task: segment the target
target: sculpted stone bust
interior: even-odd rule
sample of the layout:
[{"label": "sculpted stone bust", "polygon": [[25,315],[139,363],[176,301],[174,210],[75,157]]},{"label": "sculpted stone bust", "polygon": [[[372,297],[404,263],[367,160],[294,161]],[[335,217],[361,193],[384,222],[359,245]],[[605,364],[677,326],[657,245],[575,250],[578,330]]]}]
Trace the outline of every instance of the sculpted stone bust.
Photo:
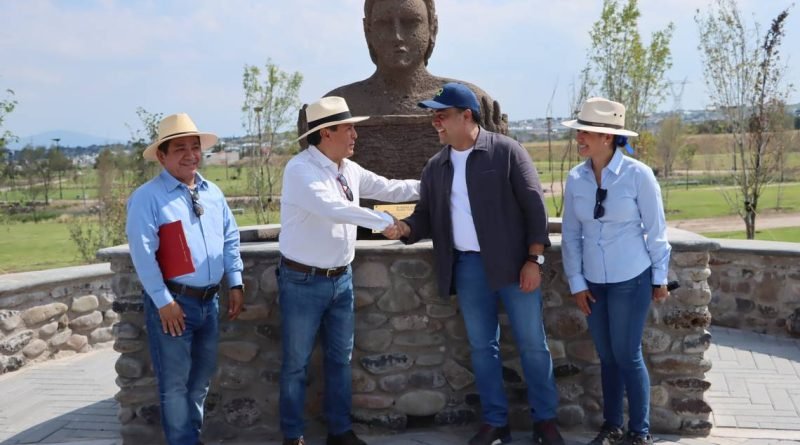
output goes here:
[{"label": "sculpted stone bust", "polygon": [[499,104],[480,88],[467,82],[435,76],[427,70],[428,61],[434,49],[438,27],[438,20],[435,10],[434,0],[365,0],[363,26],[371,60],[376,64],[376,70],[369,78],[337,88],[325,94],[344,97],[353,112],[360,115],[405,115],[428,114],[425,110],[416,107],[418,102],[432,98],[440,87],[446,83],[456,81],[468,85],[478,97],[482,104],[481,125],[491,131],[507,132],[507,120],[500,111]]},{"label": "sculpted stone bust", "polygon": [[[499,104],[480,88],[463,81],[435,76],[428,71],[427,63],[434,49],[438,27],[438,21],[433,0],[365,0],[363,26],[370,56],[377,68],[369,78],[336,88],[324,95],[344,97],[353,115],[366,115],[372,118],[357,125],[358,138],[353,159],[366,168],[389,178],[418,178],[427,160],[441,148],[436,132],[432,129],[428,111],[417,106],[418,102],[432,98],[446,82],[461,82],[470,87],[481,101],[481,125],[489,131],[507,133],[507,116],[501,113]],[[301,110],[298,122],[299,135],[306,131],[305,111]]]}]

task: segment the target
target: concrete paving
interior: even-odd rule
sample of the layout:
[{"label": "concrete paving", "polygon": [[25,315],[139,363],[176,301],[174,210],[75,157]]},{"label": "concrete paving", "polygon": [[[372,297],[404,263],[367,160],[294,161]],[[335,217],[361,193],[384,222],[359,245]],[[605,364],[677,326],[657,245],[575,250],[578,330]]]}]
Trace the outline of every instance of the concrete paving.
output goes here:
[{"label": "concrete paving", "polygon": [[[730,445],[800,444],[800,341],[713,327],[713,343],[706,356],[713,361],[713,368],[707,375],[713,384],[705,396],[714,409],[713,420],[715,426],[710,437],[697,438],[662,435],[656,436],[656,443],[691,445],[709,444]],[[116,418],[117,404],[113,397],[116,392],[114,362],[119,354],[107,349],[39,364],[0,377],[0,445],[36,444],[87,445],[121,445],[118,422]],[[473,432],[471,428],[448,428],[410,431],[398,435],[363,436],[370,445],[464,445]],[[570,445],[587,443],[594,436],[592,432],[569,431],[564,434]],[[531,444],[530,432],[516,431],[513,444]],[[323,445],[325,438],[311,437],[308,445]],[[215,442],[206,444],[255,445],[229,442]],[[279,442],[260,442],[258,445],[279,445]]]}]

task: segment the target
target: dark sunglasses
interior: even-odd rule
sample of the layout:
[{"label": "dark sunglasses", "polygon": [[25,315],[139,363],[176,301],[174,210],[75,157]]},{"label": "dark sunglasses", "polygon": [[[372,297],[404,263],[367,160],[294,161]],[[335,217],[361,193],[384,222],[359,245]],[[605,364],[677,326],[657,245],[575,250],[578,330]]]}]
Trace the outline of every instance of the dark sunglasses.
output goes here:
[{"label": "dark sunglasses", "polygon": [[605,210],[601,203],[606,199],[608,190],[601,188],[597,188],[596,195],[596,200],[594,210],[594,219],[598,219],[604,216]]},{"label": "dark sunglasses", "polygon": [[353,201],[354,197],[352,191],[349,186],[346,179],[342,173],[338,174],[336,179],[340,184],[341,185],[346,197],[349,201]]},{"label": "dark sunglasses", "polygon": [[205,212],[202,206],[199,202],[199,192],[197,187],[193,188],[195,189],[190,189],[190,194],[192,202],[192,208],[195,215],[199,218]]}]

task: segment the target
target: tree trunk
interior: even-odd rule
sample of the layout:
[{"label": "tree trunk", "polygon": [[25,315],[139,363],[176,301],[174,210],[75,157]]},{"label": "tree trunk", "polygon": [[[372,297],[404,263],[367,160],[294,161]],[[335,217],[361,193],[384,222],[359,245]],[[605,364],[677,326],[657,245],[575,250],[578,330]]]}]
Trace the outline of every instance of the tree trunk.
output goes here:
[{"label": "tree trunk", "polygon": [[756,214],[753,209],[748,209],[746,212],[744,220],[745,220],[746,230],[746,237],[749,241],[755,239],[755,226]]}]

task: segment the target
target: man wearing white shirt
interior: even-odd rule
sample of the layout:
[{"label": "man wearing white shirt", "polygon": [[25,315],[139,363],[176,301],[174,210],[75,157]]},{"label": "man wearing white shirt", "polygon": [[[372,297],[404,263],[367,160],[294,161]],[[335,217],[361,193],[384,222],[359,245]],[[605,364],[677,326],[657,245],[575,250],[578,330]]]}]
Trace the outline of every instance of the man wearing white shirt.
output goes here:
[{"label": "man wearing white shirt", "polygon": [[279,241],[281,257],[278,276],[283,358],[280,381],[280,413],[283,445],[304,445],[304,411],[308,362],[319,331],[324,349],[324,370],[325,380],[324,411],[328,429],[327,445],[366,445],[352,431],[350,418],[351,398],[351,361],[354,326],[352,273],[350,264],[355,256],[356,226],[382,231],[389,238],[398,235],[392,215],[358,206],[361,197],[390,202],[415,201],[419,196],[419,180],[390,180],[370,172],[346,158],[352,156],[357,135],[354,124],[369,117],[352,117],[345,101],[339,97],[325,97],[305,109],[309,130],[298,139],[306,138],[310,146],[290,160],[284,171],[281,201],[281,231]]},{"label": "man wearing white shirt", "polygon": [[430,237],[433,242],[439,294],[446,299],[455,291],[471,348],[472,368],[481,403],[483,424],[477,433],[468,441],[468,445],[488,445],[511,442],[508,401],[503,383],[503,365],[500,349],[499,305],[502,301],[518,349],[520,362],[525,379],[533,426],[533,443],[540,445],[564,445],[556,420],[559,398],[554,379],[552,359],[548,349],[542,314],[541,268],[544,263],[543,249],[550,244],[547,228],[547,217],[538,174],[527,152],[519,143],[504,135],[488,131],[480,126],[480,104],[476,95],[464,84],[452,82],[444,85],[431,100],[421,101],[418,106],[432,110],[432,123],[444,148],[429,160],[422,173],[420,198],[412,215],[397,223],[403,241],[410,244]]}]

